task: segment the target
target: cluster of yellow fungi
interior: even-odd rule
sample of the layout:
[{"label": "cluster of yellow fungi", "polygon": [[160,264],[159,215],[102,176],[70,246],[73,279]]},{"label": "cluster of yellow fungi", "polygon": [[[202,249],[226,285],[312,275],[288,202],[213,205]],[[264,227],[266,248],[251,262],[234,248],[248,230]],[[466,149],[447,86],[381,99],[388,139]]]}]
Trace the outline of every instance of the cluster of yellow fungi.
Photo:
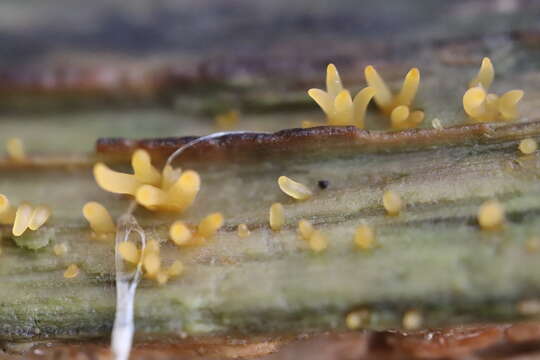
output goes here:
[{"label": "cluster of yellow fungi", "polygon": [[[358,92],[353,99],[349,90],[344,89],[338,72],[334,64],[329,64],[327,68],[326,85],[327,91],[319,89],[308,89],[308,95],[321,107],[327,118],[327,125],[338,126],[352,125],[364,129],[367,108],[372,98],[383,114],[389,117],[392,129],[406,129],[418,126],[424,120],[424,113],[419,110],[412,110],[412,105],[416,96],[420,80],[420,71],[416,68],[411,69],[406,75],[400,91],[396,94],[392,93],[385,82],[372,65],[367,66],[364,71],[365,76],[368,86]],[[313,122],[304,122],[302,127],[309,127],[321,125]]]},{"label": "cluster of yellow fungi", "polygon": [[173,243],[179,246],[183,246],[202,245],[216,233],[224,224],[224,219],[222,213],[212,213],[201,220],[196,229],[190,229],[190,227],[182,221],[179,220],[174,222],[169,229],[169,237]]},{"label": "cluster of yellow fungi", "polygon": [[17,237],[23,235],[27,230],[36,231],[47,221],[51,214],[51,209],[45,205],[39,205],[35,206],[27,202],[20,203],[18,207],[12,206],[6,196],[0,193],[0,224],[7,225],[12,225],[12,234]]},{"label": "cluster of yellow fungi", "polygon": [[490,87],[494,79],[495,74],[492,62],[486,56],[483,60],[479,71],[475,78],[469,83],[469,88],[465,93],[463,97],[463,106],[466,113],[473,121],[480,122],[513,121],[519,117],[517,106],[525,93],[521,90],[512,90],[507,92],[500,96],[493,93],[488,93]]},{"label": "cluster of yellow fungi", "polygon": [[328,247],[328,239],[318,230],[314,229],[312,223],[305,219],[301,219],[298,223],[298,233],[302,239],[308,242],[310,249],[316,253],[318,253],[324,250]]},{"label": "cluster of yellow fungi", "polygon": [[131,162],[135,174],[128,174],[114,171],[102,163],[97,163],[94,167],[94,176],[97,183],[101,188],[112,193],[133,195],[138,204],[152,211],[168,211],[181,212],[192,205],[200,189],[200,178],[197,172],[190,170],[183,172],[167,164],[161,173],[152,165],[150,155],[144,149],[139,149],[134,152]]}]

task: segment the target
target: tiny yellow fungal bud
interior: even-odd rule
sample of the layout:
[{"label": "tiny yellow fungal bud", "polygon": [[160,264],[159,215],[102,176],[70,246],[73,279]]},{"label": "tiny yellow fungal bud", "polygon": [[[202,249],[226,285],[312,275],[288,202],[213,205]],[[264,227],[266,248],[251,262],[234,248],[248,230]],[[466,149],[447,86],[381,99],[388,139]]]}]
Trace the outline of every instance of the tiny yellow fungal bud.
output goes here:
[{"label": "tiny yellow fungal bud", "polygon": [[157,275],[161,267],[161,260],[158,254],[151,252],[153,253],[145,254],[143,261],[143,265],[145,270],[148,275],[153,276]]},{"label": "tiny yellow fungal bud", "polygon": [[478,222],[482,229],[487,230],[495,230],[500,228],[503,224],[505,220],[504,208],[498,201],[494,200],[490,200],[483,203],[479,209],[477,217],[478,218]]},{"label": "tiny yellow fungal bud", "polygon": [[395,107],[394,109],[391,113],[391,123],[393,128],[400,128],[404,127],[406,122],[410,115],[410,111],[408,106],[402,105]]},{"label": "tiny yellow fungal bud", "polygon": [[416,330],[420,328],[422,326],[423,320],[422,314],[417,310],[412,309],[406,312],[403,317],[402,321],[402,325],[404,329],[409,330]]},{"label": "tiny yellow fungal bud", "polygon": [[199,235],[203,237],[208,238],[212,237],[223,225],[224,221],[223,215],[220,213],[213,213],[204,218],[199,224],[197,231]]},{"label": "tiny yellow fungal bud", "polygon": [[441,130],[443,129],[443,126],[440,120],[441,119],[435,118],[432,121],[432,126],[434,129]]},{"label": "tiny yellow fungal bud", "polygon": [[19,138],[11,138],[7,140],[6,146],[6,150],[10,158],[15,161],[24,161],[26,158],[25,150],[24,149],[24,145],[21,139]]},{"label": "tiny yellow fungal bud", "polygon": [[351,330],[357,330],[362,328],[368,325],[370,321],[371,315],[370,311],[366,309],[362,309],[351,312],[346,316],[345,321],[347,328]]},{"label": "tiny yellow fungal bud", "polygon": [[328,241],[327,239],[320,231],[314,230],[310,238],[309,239],[309,245],[311,249],[312,250],[317,253],[321,252],[327,248],[328,246]]},{"label": "tiny yellow fungal bud", "polygon": [[133,242],[127,241],[123,241],[125,242],[121,242],[118,246],[118,251],[123,260],[130,263],[135,264],[137,264],[140,260],[140,252],[137,247]]},{"label": "tiny yellow fungal bud", "polygon": [[82,211],[85,218],[89,223],[92,230],[97,234],[108,234],[116,232],[116,227],[109,213],[105,207],[99,203],[93,201],[85,204]]},{"label": "tiny yellow fungal bud", "polygon": [[53,251],[56,256],[63,256],[68,252],[68,248],[66,244],[65,243],[61,243],[59,244],[55,244],[53,248]]},{"label": "tiny yellow fungal bud", "polygon": [[250,232],[246,224],[239,224],[237,228],[237,232],[239,237],[244,238],[248,237],[250,234]]},{"label": "tiny yellow fungal bud", "polygon": [[309,241],[310,237],[313,235],[314,229],[312,225],[309,221],[305,219],[301,219],[298,223],[298,232],[303,239],[307,241]]},{"label": "tiny yellow fungal bud", "polygon": [[29,229],[34,231],[38,229],[47,221],[51,214],[51,211],[49,207],[43,205],[39,205],[33,210],[28,227]]},{"label": "tiny yellow fungal bud", "polygon": [[272,230],[277,231],[278,231],[283,227],[285,219],[284,218],[284,209],[282,204],[280,203],[275,203],[271,205],[269,213],[269,224]]},{"label": "tiny yellow fungal bud", "polygon": [[12,230],[12,234],[15,236],[21,236],[25,232],[28,227],[33,213],[33,209],[31,205],[23,202],[19,206],[16,211],[15,217]]},{"label": "tiny yellow fungal bud", "polygon": [[474,79],[469,83],[469,88],[475,87],[481,85],[484,89],[488,90],[493,82],[495,74],[493,65],[491,61],[488,57],[484,57],[482,61],[480,69],[478,73]]},{"label": "tiny yellow fungal bud", "polygon": [[222,130],[228,130],[232,129],[238,125],[239,121],[239,112],[235,110],[232,110],[225,113],[217,115],[215,118],[215,121],[218,128]]},{"label": "tiny yellow fungal bud", "polygon": [[192,234],[189,228],[181,221],[176,221],[169,227],[169,237],[176,245],[181,246],[186,244],[192,239]]},{"label": "tiny yellow fungal bud", "polygon": [[354,242],[358,248],[364,250],[373,248],[375,241],[375,237],[373,229],[367,225],[361,225],[357,227],[354,238]]},{"label": "tiny yellow fungal bud", "polygon": [[534,236],[526,240],[525,246],[526,250],[530,253],[538,252],[540,249],[540,238],[535,236]]},{"label": "tiny yellow fungal bud", "polygon": [[538,147],[537,142],[533,139],[531,138],[527,138],[520,141],[519,145],[519,149],[522,153],[527,155],[536,152],[536,151]]},{"label": "tiny yellow fungal bud", "polygon": [[172,277],[174,277],[178,276],[182,274],[184,270],[184,266],[182,262],[178,260],[175,260],[167,270],[167,274]]},{"label": "tiny yellow fungal bud", "polygon": [[310,198],[313,194],[311,190],[304,185],[289,178],[285,176],[280,176],[278,179],[278,184],[281,190],[288,195],[298,200],[304,200]]},{"label": "tiny yellow fungal bud", "polygon": [[399,215],[404,205],[402,200],[399,194],[392,190],[384,191],[382,202],[383,200],[383,205],[388,214],[389,215],[394,216]]},{"label": "tiny yellow fungal bud", "polygon": [[68,266],[64,273],[64,278],[69,279],[74,278],[78,276],[80,271],[78,266],[76,264],[72,264]]},{"label": "tiny yellow fungal bud", "polygon": [[138,149],[133,153],[131,163],[134,171],[134,175],[135,179],[141,183],[153,185],[157,186],[161,185],[162,178],[160,173],[151,163],[151,158],[147,151],[142,149]]},{"label": "tiny yellow fungal bud", "polygon": [[112,170],[102,163],[97,163],[94,167],[93,171],[95,180],[100,187],[105,190],[113,193],[134,195],[136,191],[141,184],[135,177],[134,175],[118,172]]},{"label": "tiny yellow fungal bud", "polygon": [[5,224],[3,225],[11,224],[13,223],[15,219],[16,209],[12,206],[11,205],[8,199],[5,195],[1,194],[0,195],[0,224]]}]

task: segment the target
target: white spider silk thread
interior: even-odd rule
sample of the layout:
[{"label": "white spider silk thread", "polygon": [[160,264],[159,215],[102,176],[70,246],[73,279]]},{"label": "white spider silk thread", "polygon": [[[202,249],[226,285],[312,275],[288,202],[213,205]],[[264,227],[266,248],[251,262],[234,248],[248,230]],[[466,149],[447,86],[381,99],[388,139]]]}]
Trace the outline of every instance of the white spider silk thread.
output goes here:
[{"label": "white spider silk thread", "polygon": [[[131,232],[135,232],[139,235],[141,243],[141,250],[144,250],[146,243],[145,234],[132,214],[138,205],[133,201],[130,205],[126,213],[119,217],[117,221],[117,230],[115,242],[116,292],[116,302],[115,319],[112,332],[111,341],[111,349],[116,360],[128,360],[132,347],[134,331],[134,304],[136,289],[142,275],[142,265],[140,261],[135,270],[130,272],[125,271],[124,263],[118,251],[118,246],[123,242],[128,240]],[[256,135],[269,133],[258,132],[232,131],[215,133],[200,137],[189,142],[183,145],[170,155],[165,164],[168,165],[186,149],[200,142],[221,137],[226,135],[241,134],[251,134]]]}]

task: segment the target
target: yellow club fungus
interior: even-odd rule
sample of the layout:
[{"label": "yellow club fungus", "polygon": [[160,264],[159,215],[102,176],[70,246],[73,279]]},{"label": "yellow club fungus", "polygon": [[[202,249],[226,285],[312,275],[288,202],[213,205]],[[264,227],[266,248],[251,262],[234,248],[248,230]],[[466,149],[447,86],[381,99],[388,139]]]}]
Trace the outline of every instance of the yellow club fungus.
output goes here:
[{"label": "yellow club fungus", "polygon": [[223,131],[229,130],[234,128],[238,125],[240,116],[239,112],[235,110],[230,110],[230,111],[220,114],[218,114],[215,118],[215,120],[217,128]]},{"label": "yellow club fungus", "polygon": [[197,234],[205,238],[210,238],[222,227],[224,223],[224,219],[222,213],[213,213],[204,218],[199,224],[197,230]]},{"label": "yellow club fungus", "polygon": [[31,220],[33,212],[33,207],[28,203],[22,202],[18,207],[16,211],[15,218],[13,223],[12,234],[15,236],[21,236],[27,229]]},{"label": "yellow club fungus", "polygon": [[9,200],[5,195],[1,194],[0,195],[0,224],[5,224],[3,225],[11,224],[14,222],[16,209],[10,204]]},{"label": "yellow club fungus", "polygon": [[503,224],[505,220],[505,214],[503,206],[498,201],[494,200],[490,200],[483,203],[479,209],[477,217],[478,222],[482,229],[487,230],[496,230],[500,228]]},{"label": "yellow club fungus", "polygon": [[49,207],[44,205],[38,205],[38,206],[34,208],[29,221],[28,226],[29,229],[34,231],[38,229],[47,221],[51,214],[51,211]]},{"label": "yellow club fungus", "polygon": [[423,121],[424,113],[419,110],[411,110],[415,98],[417,93],[420,81],[420,71],[416,68],[411,69],[407,74],[403,82],[400,92],[394,96],[385,82],[375,69],[372,65],[365,67],[364,73],[366,80],[370,88],[374,89],[374,100],[378,106],[385,115],[390,116],[392,129],[404,129],[417,127]]},{"label": "yellow club fungus", "polygon": [[[327,117],[327,125],[339,126],[352,125],[362,128],[364,127],[364,120],[368,104],[375,94],[374,89],[367,87],[361,90],[353,99],[349,91],[343,88],[339,74],[336,68],[332,63],[327,66],[326,91],[319,89],[312,89],[308,90],[308,94],[321,108]],[[302,125],[314,124],[312,123],[306,123]]]},{"label": "yellow club fungus", "polygon": [[526,138],[526,139],[521,140],[518,147],[521,153],[528,155],[533,153],[537,151],[538,146],[536,141],[534,139],[530,138]]},{"label": "yellow club fungus", "polygon": [[355,233],[354,238],[354,242],[356,246],[360,249],[365,250],[373,248],[375,243],[375,235],[373,229],[369,226],[364,224],[357,227]]},{"label": "yellow club fungus", "polygon": [[191,231],[185,223],[181,221],[176,221],[169,227],[169,237],[176,245],[180,246],[188,244],[192,237],[193,236]]},{"label": "yellow club fungus", "polygon": [[152,165],[149,154],[144,150],[139,149],[132,155],[132,166],[135,174],[128,174],[115,171],[109,168],[104,163],[97,163],[94,167],[94,176],[98,185],[105,190],[113,193],[133,195],[139,204],[150,210],[161,211],[171,211],[180,212],[192,205],[200,189],[200,177],[195,171],[189,170],[183,173],[167,164],[161,173]]},{"label": "yellow club fungus", "polygon": [[96,235],[105,235],[112,234],[116,232],[116,227],[114,223],[112,218],[107,210],[104,206],[97,202],[87,202],[84,206],[82,210],[84,216],[90,225],[91,228]]},{"label": "yellow club fungus", "polygon": [[353,311],[346,315],[345,321],[347,328],[351,330],[357,330],[362,328],[368,325],[370,321],[371,315],[370,311],[366,309],[362,309],[360,310]]},{"label": "yellow club fungus", "polygon": [[394,216],[399,215],[399,214],[404,206],[403,200],[401,198],[399,194],[392,190],[384,191],[382,202],[385,209],[389,215]]},{"label": "yellow club fungus", "polygon": [[280,176],[278,179],[278,184],[281,190],[288,195],[298,200],[305,200],[309,198],[313,195],[312,191],[306,186],[289,178],[286,176]]},{"label": "yellow club fungus", "polygon": [[463,97],[463,106],[466,113],[473,121],[480,122],[513,121],[519,117],[517,106],[525,93],[521,90],[512,90],[507,92],[500,96],[488,92],[494,78],[494,70],[490,59],[486,57],[483,60],[479,71],[475,78],[469,83],[469,88],[465,93]]},{"label": "yellow club fungus", "polygon": [[63,256],[68,252],[68,248],[66,244],[65,243],[61,243],[59,244],[55,244],[53,248],[53,251],[56,256]]},{"label": "yellow club fungus", "polygon": [[285,219],[284,218],[284,209],[282,204],[280,203],[275,203],[271,205],[269,212],[269,224],[272,230],[276,231],[280,231],[284,224]]},{"label": "yellow club fungus", "polygon": [[6,195],[0,194],[0,224],[8,225],[12,223],[12,234],[15,236],[20,236],[28,229],[33,231],[37,230],[47,221],[51,214],[50,208],[44,205],[39,205],[35,207],[27,202],[23,202],[16,208],[11,205]]},{"label": "yellow club fungus", "polygon": [[145,254],[143,260],[143,267],[146,272],[149,276],[152,276],[157,275],[161,267],[161,259],[158,253],[150,252],[152,253]]},{"label": "yellow club fungus", "polygon": [[9,157],[11,159],[15,161],[23,161],[27,158],[26,155],[23,142],[20,138],[11,138],[7,140],[6,146],[6,150]]},{"label": "yellow club fungus", "polygon": [[125,242],[121,242],[118,246],[118,251],[120,255],[123,260],[130,263],[135,264],[139,263],[140,259],[140,252],[136,245],[132,242],[128,241],[123,241]]},{"label": "yellow club fungus", "polygon": [[239,224],[237,228],[237,233],[239,237],[244,238],[250,236],[250,231],[247,226],[246,224]]},{"label": "yellow club fungus", "polygon": [[417,310],[411,309],[413,310],[408,310],[403,316],[402,321],[402,325],[404,329],[409,330],[415,330],[419,329],[422,325],[423,321],[423,317],[421,313]]},{"label": "yellow club fungus", "polygon": [[304,240],[309,241],[310,238],[313,234],[314,230],[313,225],[309,221],[305,219],[301,219],[298,223],[298,232],[299,234]]},{"label": "yellow club fungus", "polygon": [[63,275],[65,277],[63,278],[69,279],[77,277],[79,275],[80,271],[79,267],[75,264],[70,264],[65,271]]},{"label": "yellow club fungus", "polygon": [[321,252],[327,248],[328,246],[328,241],[326,237],[319,231],[315,229],[308,240],[311,250],[317,253]]}]

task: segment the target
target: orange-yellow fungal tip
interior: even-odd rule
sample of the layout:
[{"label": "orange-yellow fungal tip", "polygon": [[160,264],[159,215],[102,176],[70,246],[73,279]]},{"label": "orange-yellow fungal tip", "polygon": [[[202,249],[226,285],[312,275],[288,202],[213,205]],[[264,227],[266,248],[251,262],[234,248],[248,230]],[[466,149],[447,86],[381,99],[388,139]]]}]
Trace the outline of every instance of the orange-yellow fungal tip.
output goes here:
[{"label": "orange-yellow fungal tip", "polygon": [[218,229],[222,227],[224,223],[224,219],[222,213],[213,213],[204,218],[199,224],[197,230],[198,235],[203,236],[201,237],[207,238],[212,237],[218,230]]},{"label": "orange-yellow fungal tip", "polygon": [[133,242],[127,241],[123,241],[125,242],[121,242],[118,246],[118,251],[122,259],[127,262],[134,264],[137,264],[140,260],[140,252],[137,247]]},{"label": "orange-yellow fungal tip", "polygon": [[98,163],[94,165],[93,173],[97,184],[103,189],[113,193],[134,195],[137,189],[141,184],[134,175],[119,172],[112,170],[102,163]]},{"label": "orange-yellow fungal tip", "polygon": [[218,114],[215,118],[215,121],[218,128],[222,130],[229,130],[234,128],[238,125],[239,121],[239,112],[235,110],[232,110],[222,114]]},{"label": "orange-yellow fungal tip", "polygon": [[317,253],[324,251],[328,246],[328,241],[326,237],[319,231],[318,230],[314,230],[311,235],[309,239],[309,245],[312,251],[316,252]]},{"label": "orange-yellow fungal tip", "polygon": [[537,151],[538,146],[537,142],[533,139],[531,138],[528,138],[521,140],[518,147],[521,153],[526,154],[526,155],[531,154]]},{"label": "orange-yellow fungal tip", "polygon": [[491,61],[488,57],[484,57],[482,61],[480,69],[478,73],[469,84],[469,88],[475,87],[481,85],[484,89],[488,90],[493,82],[495,74],[493,65]]},{"label": "orange-yellow fungal tip", "polygon": [[487,230],[495,230],[500,228],[503,224],[505,220],[505,215],[503,206],[498,201],[494,200],[490,200],[483,203],[479,209],[477,217],[478,222],[482,229]]},{"label": "orange-yellow fungal tip", "polygon": [[26,154],[24,149],[24,145],[21,139],[19,138],[11,138],[7,140],[6,146],[6,150],[8,155],[12,160],[17,161],[24,161],[26,158]]},{"label": "orange-yellow fungal tip", "polygon": [[15,214],[15,218],[13,223],[12,234],[15,236],[21,236],[25,232],[28,227],[33,213],[33,209],[31,205],[23,202],[18,207]]},{"label": "orange-yellow fungal tip", "polygon": [[246,224],[239,224],[237,228],[237,233],[239,237],[244,238],[250,236],[250,232]]},{"label": "orange-yellow fungal tip", "polygon": [[143,261],[143,266],[146,272],[149,276],[153,276],[157,275],[161,267],[161,260],[159,256],[159,254],[155,253],[151,252],[153,253],[145,254]]},{"label": "orange-yellow fungal tip", "polygon": [[356,246],[360,249],[365,250],[373,248],[375,244],[375,235],[373,230],[370,226],[366,225],[361,225],[356,228],[354,238],[354,242]]},{"label": "orange-yellow fungal tip", "polygon": [[66,244],[65,243],[61,243],[59,244],[55,244],[53,248],[53,251],[56,256],[61,256],[65,255],[68,251],[68,248]]},{"label": "orange-yellow fungal tip", "polygon": [[402,321],[402,325],[404,329],[409,330],[416,330],[420,328],[422,326],[423,320],[422,314],[417,310],[412,309],[406,312],[403,316]]},{"label": "orange-yellow fungal tip", "polygon": [[38,229],[47,221],[51,214],[51,211],[49,207],[44,205],[40,205],[33,209],[33,210],[28,226],[29,229],[34,231]]},{"label": "orange-yellow fungal tip", "polygon": [[8,199],[5,195],[1,194],[0,195],[0,224],[11,224],[14,222],[16,210],[10,203]]},{"label": "orange-yellow fungal tip", "polygon": [[176,245],[181,246],[187,244],[191,240],[192,236],[191,230],[181,221],[176,221],[169,227],[169,237]]},{"label": "orange-yellow fungal tip", "polygon": [[172,277],[175,277],[181,275],[184,271],[184,266],[182,262],[178,260],[175,260],[170,266],[167,270],[167,274]]},{"label": "orange-yellow fungal tip", "polygon": [[107,210],[104,206],[97,202],[92,201],[85,204],[83,207],[82,211],[85,218],[88,222],[92,230],[97,234],[110,234],[116,232],[116,227],[114,223],[112,218]]},{"label": "orange-yellow fungal tip", "polygon": [[75,264],[70,264],[65,271],[63,275],[65,277],[63,278],[69,279],[74,278],[78,276],[80,271],[78,266]]},{"label": "orange-yellow fungal tip", "polygon": [[366,309],[361,309],[363,310],[358,310],[351,312],[346,316],[345,321],[347,328],[351,330],[357,330],[362,328],[368,325],[370,321],[371,315],[370,311]]},{"label": "orange-yellow fungal tip", "polygon": [[285,221],[284,214],[284,209],[282,204],[280,203],[275,203],[271,205],[269,212],[269,224],[271,229],[275,231],[279,231],[283,226]]},{"label": "orange-yellow fungal tip", "polygon": [[134,175],[137,181],[141,183],[154,185],[159,187],[161,184],[161,175],[159,171],[151,164],[151,158],[147,151],[142,149],[138,149],[133,153],[131,161],[132,167],[134,171]]},{"label": "orange-yellow fungal tip", "polygon": [[304,240],[309,241],[310,238],[313,234],[314,230],[313,225],[309,221],[305,219],[301,219],[298,223],[298,232],[299,234]]},{"label": "orange-yellow fungal tip", "polygon": [[313,195],[312,191],[304,185],[291,179],[286,176],[280,176],[278,179],[278,184],[281,190],[288,195],[298,200],[305,200],[309,198]]},{"label": "orange-yellow fungal tip", "polygon": [[397,192],[389,190],[384,192],[382,200],[383,201],[383,205],[388,214],[393,216],[398,215],[401,211],[404,205],[403,201]]}]

